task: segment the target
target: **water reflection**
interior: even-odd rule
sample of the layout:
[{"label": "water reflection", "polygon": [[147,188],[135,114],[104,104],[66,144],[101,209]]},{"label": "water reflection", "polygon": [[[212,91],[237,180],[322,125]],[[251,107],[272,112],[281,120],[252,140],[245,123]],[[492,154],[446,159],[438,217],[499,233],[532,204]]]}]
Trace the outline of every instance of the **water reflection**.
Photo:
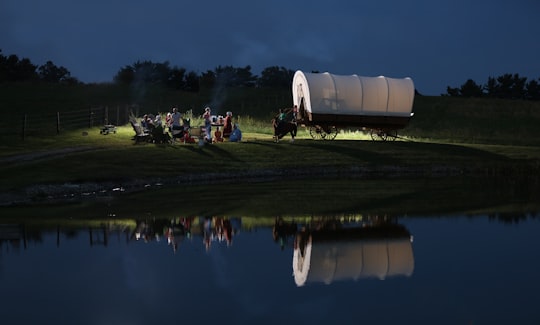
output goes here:
[{"label": "water reflection", "polygon": [[[391,218],[347,217],[292,218],[286,219],[277,216],[271,223],[269,219],[251,220],[248,231],[254,228],[272,228],[272,238],[267,238],[279,244],[280,250],[291,249],[294,279],[297,286],[319,282],[327,284],[342,280],[355,280],[372,277],[380,279],[400,275],[410,276],[415,268],[412,247],[412,237],[407,229]],[[43,233],[56,231],[56,246],[62,245],[62,235],[69,239],[87,234],[89,246],[107,246],[111,237],[123,238],[128,242],[165,242],[175,254],[185,239],[199,241],[207,253],[216,244],[232,246],[234,236],[242,232],[242,219],[225,217],[181,217],[170,219],[155,218],[105,222],[99,225],[73,225],[65,224],[40,228],[30,224],[5,224],[0,227],[0,247],[4,247],[6,252],[28,247],[28,241],[42,243]]]},{"label": "water reflection", "polygon": [[64,240],[87,236],[89,246],[108,246],[111,237],[129,242],[165,242],[175,253],[184,240],[199,241],[208,253],[215,244],[232,246],[234,237],[244,231],[248,232],[265,228],[272,229],[272,238],[267,238],[280,246],[281,250],[290,249],[304,259],[309,258],[307,252],[313,253],[313,247],[332,247],[332,251],[348,250],[355,245],[362,244],[362,250],[366,252],[368,244],[387,245],[386,250],[392,250],[395,242],[404,239],[409,240],[411,236],[406,228],[397,223],[397,219],[359,216],[283,218],[247,218],[248,222],[243,221],[241,217],[214,217],[146,218],[142,219],[110,220],[97,221],[93,220],[81,221],[66,220],[58,222],[45,222],[6,223],[0,224],[0,245],[6,253],[12,250],[27,249],[30,242],[35,245],[44,244],[45,234],[55,233],[56,246],[62,245]]},{"label": "water reflection", "polygon": [[191,217],[182,217],[180,218],[166,219],[134,220],[136,228],[131,237],[138,241],[141,240],[148,242],[153,240],[160,241],[165,237],[168,245],[176,252],[181,242],[186,239],[190,239],[194,236],[202,237],[202,241],[207,251],[211,248],[213,242],[225,242],[229,247],[232,243],[233,235],[240,231],[241,223],[241,218],[215,217],[203,217],[199,218]]},{"label": "water reflection", "polygon": [[233,324],[301,323],[308,324],[331,323],[350,324],[443,323],[452,324],[477,323],[536,324],[540,318],[535,306],[540,286],[537,278],[540,271],[539,240],[540,223],[536,215],[527,213],[525,218],[505,215],[410,217],[391,218],[341,215],[333,217],[289,217],[285,218],[213,217],[142,218],[103,220],[56,220],[36,219],[20,222],[0,221],[0,305],[0,319],[7,324],[41,324],[45,318],[50,324],[161,323],[210,323],[226,321]]},{"label": "water reflection", "polygon": [[297,285],[302,286],[309,282],[322,282],[326,284],[342,280],[355,280],[373,277],[382,280],[389,276],[396,276],[400,275],[409,276],[413,273],[414,261],[412,246],[412,237],[407,229],[401,225],[389,221],[385,219],[377,219],[373,221],[349,224],[333,219],[321,219],[312,221],[307,227],[303,226],[295,235],[293,261],[294,278]]}]

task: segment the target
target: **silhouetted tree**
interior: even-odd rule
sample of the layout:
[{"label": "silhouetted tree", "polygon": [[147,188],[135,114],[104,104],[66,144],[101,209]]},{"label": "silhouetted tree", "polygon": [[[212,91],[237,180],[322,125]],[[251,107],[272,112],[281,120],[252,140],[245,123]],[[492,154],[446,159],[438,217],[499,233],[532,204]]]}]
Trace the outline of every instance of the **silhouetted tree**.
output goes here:
[{"label": "silhouetted tree", "polygon": [[135,74],[134,70],[132,66],[126,66],[122,68],[121,68],[119,72],[113,78],[114,82],[121,84],[129,85],[133,83],[135,79]]},{"label": "silhouetted tree", "polygon": [[538,99],[539,95],[539,86],[537,81],[527,83],[527,77],[520,77],[519,74],[511,74],[507,73],[495,78],[496,77],[489,77],[487,82],[484,86],[480,86],[470,79],[459,88],[447,87],[447,94],[450,96],[475,97],[480,97],[484,96],[493,98],[516,99]]},{"label": "silhouetted tree", "polygon": [[191,71],[185,77],[185,86],[186,84],[185,90],[187,91],[194,92],[198,92],[200,88],[199,80],[199,76],[195,72]]},{"label": "silhouetted tree", "polygon": [[505,74],[503,75],[502,75],[497,78],[498,85],[498,90],[497,97],[502,98],[512,98],[512,88],[514,81],[512,74]]},{"label": "silhouetted tree", "polygon": [[479,85],[471,79],[468,79],[465,83],[458,88],[447,87],[447,94],[450,96],[454,96],[459,97],[457,96],[466,97],[481,97],[483,93],[482,88],[483,87]]},{"label": "silhouetted tree", "polygon": [[519,74],[511,74],[507,73],[495,78],[490,77],[486,86],[485,87],[486,92],[489,97],[499,98],[514,99],[522,99],[526,97],[526,87],[525,89],[527,78],[525,77],[520,77]]},{"label": "silhouetted tree", "polygon": [[537,80],[532,80],[526,84],[526,98],[532,100],[540,100],[540,84]]},{"label": "silhouetted tree", "polygon": [[460,95],[464,97],[481,97],[483,93],[482,88],[483,87],[479,85],[471,79],[468,79],[460,88]]},{"label": "silhouetted tree", "polygon": [[236,82],[237,86],[246,87],[254,87],[256,84],[257,80],[257,76],[253,75],[251,71],[251,66],[248,65],[243,68],[236,68]]},{"label": "silhouetted tree", "polygon": [[38,77],[36,72],[37,66],[31,63],[31,62],[28,58],[19,59],[17,55],[11,55],[7,57],[1,54],[1,49],[0,52],[0,82],[8,82],[27,81],[36,80]]},{"label": "silhouetted tree", "polygon": [[182,68],[174,67],[169,71],[169,76],[167,82],[167,86],[170,88],[178,90],[185,90],[186,88],[186,83],[185,79],[186,69]]},{"label": "silhouetted tree", "polygon": [[186,73],[186,69],[175,66],[171,68],[168,61],[161,63],[156,63],[147,60],[145,61],[138,61],[130,65],[124,67],[114,76],[114,81],[118,83],[130,85],[142,86],[151,84],[156,85],[162,85],[168,88],[179,90],[194,91],[199,91],[199,78],[195,72]]},{"label": "silhouetted tree", "polygon": [[527,78],[525,77],[520,77],[517,73],[513,75],[512,80],[513,78],[513,83],[511,89],[511,98],[514,99],[524,99],[526,96],[526,89],[525,87],[527,83]]},{"label": "silhouetted tree", "polygon": [[47,61],[45,64],[38,67],[38,74],[41,81],[52,83],[72,83],[77,82],[76,79],[71,77],[70,72],[66,68],[62,66],[58,67],[51,61]]},{"label": "silhouetted tree", "polygon": [[134,63],[132,67],[134,72],[135,82],[138,84],[149,84],[158,83],[163,80],[163,77],[159,75],[161,74],[156,64],[148,60],[143,61],[138,61]]},{"label": "silhouetted tree", "polygon": [[215,75],[214,71],[208,70],[207,71],[201,74],[200,81],[200,87],[203,88],[209,89],[213,88],[216,83],[216,73]]},{"label": "silhouetted tree", "polygon": [[243,68],[236,68],[232,66],[219,66],[214,69],[216,79],[215,81],[217,86],[222,87],[253,87],[256,85],[257,77],[252,74],[251,69],[249,65]]},{"label": "silhouetted tree", "polygon": [[459,88],[458,88],[447,86],[447,95],[450,96],[454,97],[458,97],[460,96],[460,92]]},{"label": "silhouetted tree", "polygon": [[272,67],[267,67],[261,72],[261,76],[258,80],[258,87],[267,87],[288,88],[291,86],[293,77],[295,71],[287,69],[283,67],[274,66]]},{"label": "silhouetted tree", "polygon": [[499,91],[499,85],[496,78],[492,77],[489,77],[487,82],[485,86],[484,84],[484,90],[487,97],[498,97]]}]

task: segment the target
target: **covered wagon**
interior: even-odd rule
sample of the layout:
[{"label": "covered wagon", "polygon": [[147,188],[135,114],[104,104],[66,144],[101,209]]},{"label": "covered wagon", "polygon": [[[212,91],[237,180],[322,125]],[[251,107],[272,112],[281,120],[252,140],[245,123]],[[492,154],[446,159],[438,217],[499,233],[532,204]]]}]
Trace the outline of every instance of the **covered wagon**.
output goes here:
[{"label": "covered wagon", "polygon": [[398,79],[381,76],[377,77],[364,77],[356,75],[337,75],[329,73],[308,73],[297,70],[294,75],[292,85],[293,103],[297,111],[296,118],[298,123],[308,128],[311,135],[314,139],[324,139],[331,140],[335,138],[340,128],[358,128],[367,130],[371,133],[373,138],[394,139],[398,136],[396,131],[405,127],[413,115],[413,103],[415,90],[412,78],[404,78]]}]

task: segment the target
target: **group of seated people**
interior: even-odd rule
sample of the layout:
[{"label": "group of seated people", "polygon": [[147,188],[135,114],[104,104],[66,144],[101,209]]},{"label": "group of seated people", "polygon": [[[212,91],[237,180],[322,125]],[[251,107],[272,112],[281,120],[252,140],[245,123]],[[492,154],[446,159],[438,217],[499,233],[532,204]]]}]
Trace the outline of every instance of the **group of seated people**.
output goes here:
[{"label": "group of seated people", "polygon": [[224,119],[219,118],[216,129],[212,138],[213,142],[223,142],[225,138],[232,142],[237,142],[241,141],[242,137],[242,133],[237,124],[233,124],[232,119],[232,112],[228,111]]},{"label": "group of seated people", "polygon": [[[166,127],[171,134],[173,139],[189,137],[190,122],[190,118],[184,118],[177,108],[173,106],[172,111],[166,114],[165,122],[163,122],[160,115],[145,114],[140,123],[145,132],[154,134],[157,132],[166,133],[165,129]],[[210,139],[214,142],[223,142],[226,138],[231,142],[240,142],[242,139],[242,133],[237,124],[233,124],[232,119],[232,112],[227,112],[225,118],[221,121],[218,122],[213,137],[209,136],[205,137]]]},{"label": "group of seated people", "polygon": [[223,131],[218,127],[214,133],[213,140],[213,142],[223,142],[225,138],[226,139],[228,139],[230,143],[231,142],[240,142],[242,139],[242,133],[238,126],[238,124],[234,124],[230,133],[226,133],[225,128],[224,126]]},{"label": "group of seated people", "polygon": [[170,135],[164,130],[164,126],[162,122],[160,114],[154,116],[153,114],[145,114],[142,118],[140,122],[140,126],[144,134],[148,134],[151,136],[149,141],[157,143],[167,143],[170,139]]}]

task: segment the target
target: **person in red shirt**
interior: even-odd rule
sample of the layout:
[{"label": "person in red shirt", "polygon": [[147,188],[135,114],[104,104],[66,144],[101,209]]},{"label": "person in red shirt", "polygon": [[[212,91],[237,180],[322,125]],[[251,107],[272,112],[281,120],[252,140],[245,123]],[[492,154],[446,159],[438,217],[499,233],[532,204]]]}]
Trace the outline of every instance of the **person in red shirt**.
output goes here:
[{"label": "person in red shirt", "polygon": [[229,138],[229,137],[232,132],[233,127],[232,124],[232,112],[228,111],[224,120],[223,137],[225,138]]}]

